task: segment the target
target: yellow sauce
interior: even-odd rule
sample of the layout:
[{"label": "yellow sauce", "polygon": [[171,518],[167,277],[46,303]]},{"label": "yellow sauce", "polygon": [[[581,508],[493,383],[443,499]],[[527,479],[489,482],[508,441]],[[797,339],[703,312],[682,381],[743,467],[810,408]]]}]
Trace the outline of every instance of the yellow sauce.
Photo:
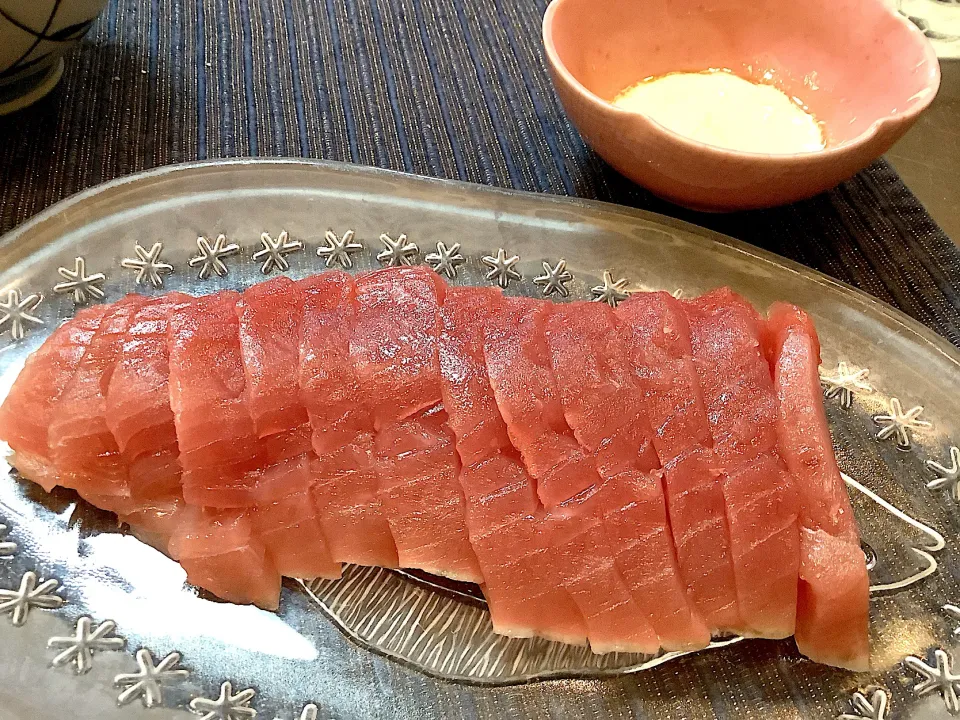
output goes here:
[{"label": "yellow sauce", "polygon": [[822,149],[825,145],[820,123],[797,102],[775,87],[744,80],[728,70],[712,70],[704,72],[674,73],[646,79],[621,92],[613,101],[616,106],[628,110],[641,112],[672,131],[707,144],[745,152],[783,154],[810,152]]}]

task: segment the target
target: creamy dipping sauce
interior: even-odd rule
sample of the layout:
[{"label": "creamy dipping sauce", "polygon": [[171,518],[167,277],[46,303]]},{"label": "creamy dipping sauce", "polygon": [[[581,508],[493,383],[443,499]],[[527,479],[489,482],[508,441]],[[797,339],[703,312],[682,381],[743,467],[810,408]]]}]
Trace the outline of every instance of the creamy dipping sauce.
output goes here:
[{"label": "creamy dipping sauce", "polygon": [[704,143],[738,151],[775,154],[791,154],[817,151],[826,146],[820,123],[794,99],[772,86],[752,83],[727,70],[711,70],[703,72],[674,73],[646,79],[623,91],[613,100],[614,105],[627,110],[641,112],[672,131]]}]

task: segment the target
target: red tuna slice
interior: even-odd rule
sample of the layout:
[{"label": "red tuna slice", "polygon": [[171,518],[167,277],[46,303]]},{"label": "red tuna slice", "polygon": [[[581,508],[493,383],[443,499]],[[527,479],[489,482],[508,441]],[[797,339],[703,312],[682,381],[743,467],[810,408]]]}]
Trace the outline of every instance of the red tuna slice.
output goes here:
[{"label": "red tuna slice", "polygon": [[536,481],[538,496],[546,508],[550,509],[600,483],[592,458],[583,453],[564,416],[562,404],[557,390],[543,331],[544,314],[547,306],[539,301],[504,297],[492,311],[485,327],[484,354],[488,375],[501,415],[505,422],[511,442],[521,453],[525,464]]},{"label": "red tuna slice", "polygon": [[220,508],[253,506],[257,501],[257,491],[264,462],[255,427],[245,405],[245,383],[239,337],[239,325],[235,308],[240,295],[230,290],[192,300],[172,314],[169,324],[169,382],[171,406],[174,413],[183,474],[182,479],[183,494],[187,502],[194,505]]},{"label": "red tuna slice", "polygon": [[398,567],[397,549],[379,495],[373,457],[373,424],[370,415],[359,401],[359,384],[350,358],[349,345],[356,317],[354,279],[346,273],[332,270],[300,282],[304,293],[299,364],[300,399],[308,414],[312,431],[312,445],[316,455],[312,460],[311,472],[314,482],[314,497],[332,556],[336,561],[387,567]]},{"label": "red tuna slice", "polygon": [[340,577],[340,564],[333,560],[322,530],[311,489],[311,430],[308,415],[300,400],[299,362],[304,293],[303,285],[282,276],[246,289],[236,306],[245,379],[245,404],[256,427],[265,466],[257,493],[258,505],[254,518],[255,529],[264,542],[281,574],[303,578]]},{"label": "red tuna slice", "polygon": [[771,308],[768,323],[769,355],[775,358],[775,386],[779,401],[778,431],[780,452],[793,476],[799,497],[800,553],[800,576],[795,638],[800,651],[813,660],[857,671],[869,670],[869,578],[856,524],[844,483],[838,468],[824,409],[818,371],[820,361],[818,340],[812,324],[803,311],[791,305],[777,304]]},{"label": "red tuna slice", "polygon": [[777,400],[769,367],[763,355],[760,340],[760,319],[751,305],[725,288],[684,304],[691,330],[693,355],[700,379],[714,440],[714,455],[724,466],[723,485],[743,634],[772,638],[789,637],[795,630],[799,557],[799,537],[797,525],[797,497],[791,476],[776,450]]},{"label": "red tuna slice", "polygon": [[457,461],[452,434],[444,427],[437,342],[438,313],[445,286],[433,272],[425,268],[397,267],[362,275],[356,279],[356,321],[349,351],[357,372],[360,400],[371,412],[376,433],[375,446],[379,486],[401,566],[419,568],[459,580],[482,583],[482,575],[466,529],[463,492],[457,479]]},{"label": "red tuna slice", "polygon": [[261,502],[251,513],[254,533],[262,541],[279,573],[284,576],[308,579],[320,577],[335,578],[340,577],[341,565],[333,561],[323,532],[318,511],[311,492],[312,480],[308,455],[304,454],[283,467],[287,477],[282,481],[289,491],[284,497],[273,502]]},{"label": "red tuna slice", "polygon": [[129,497],[128,474],[116,441],[107,423],[107,394],[112,373],[121,354],[124,337],[133,317],[148,299],[138,295],[128,295],[110,306],[62,395],[49,430],[49,440],[53,459],[63,486],[98,495]]},{"label": "red tuna slice", "polygon": [[659,459],[652,445],[653,432],[642,406],[642,394],[627,369],[614,322],[613,310],[607,305],[584,302],[558,305],[547,315],[545,336],[548,344],[553,372],[556,378],[565,418],[582,448],[593,455],[600,475],[606,479],[624,470],[650,471],[659,467]]},{"label": "red tuna slice", "polygon": [[557,578],[535,486],[511,444],[488,379],[483,356],[483,324],[499,301],[500,293],[492,288],[452,288],[448,289],[440,312],[441,330],[438,342],[443,402],[462,465],[458,478],[465,495],[467,528],[483,574],[485,593],[496,633],[520,637],[537,635],[572,644],[586,644],[586,627],[581,613]]},{"label": "red tuna slice", "polygon": [[[311,428],[307,412],[301,401],[299,383],[299,362],[305,283],[296,283],[283,275],[251,287],[242,294],[236,307],[239,323],[240,345],[245,376],[245,404],[256,427],[261,444],[265,466],[297,458],[311,451]],[[262,499],[280,498],[284,491],[276,487],[271,496],[260,495]]]},{"label": "red tuna slice", "polygon": [[114,367],[106,394],[106,422],[118,445],[123,461],[127,468],[131,498],[145,500],[180,495],[181,466],[173,412],[170,406],[168,334],[169,316],[193,300],[192,296],[171,292],[140,307],[132,319],[124,336],[120,354]]},{"label": "red tuna slice", "polygon": [[255,536],[249,510],[214,510],[207,508],[189,508],[188,516],[178,526],[169,544],[170,552],[186,571],[188,582],[209,591],[224,601],[242,604],[254,604],[264,609],[275,610],[279,604],[281,577],[262,542]]},{"label": "red tuna slice", "polygon": [[629,370],[611,307],[593,302],[558,305],[548,317],[546,336],[566,418],[584,450],[593,456],[603,482],[598,493],[606,527],[614,542],[618,569],[659,636],[661,647],[670,650],[686,650],[706,647],[711,634],[700,617],[692,611],[680,573],[668,520],[661,475],[657,470],[659,463],[651,442],[653,434],[644,410],[643,394]]},{"label": "red tuna slice", "polygon": [[530,504],[537,505],[531,481],[522,463],[505,451],[461,469],[459,478],[467,496],[467,518],[471,541],[479,560],[484,580],[483,588],[496,633],[517,637],[539,636],[568,644],[583,645],[587,644],[587,627],[582,613],[564,586],[561,563],[565,562],[553,546],[548,516],[540,508],[524,514],[521,509]]},{"label": "red tuna slice", "polygon": [[7,442],[16,455],[15,462],[20,473],[50,491],[58,484],[59,480],[52,458],[48,438],[49,427],[56,415],[56,405],[72,377],[109,306],[99,305],[81,310],[74,318],[57,328],[36,352],[29,356],[0,408],[0,438]]},{"label": "red tuna slice", "polygon": [[152,501],[143,501],[135,507],[122,508],[117,514],[120,521],[128,524],[136,537],[171,557],[170,542],[191,510],[186,505],[182,498],[174,497],[167,497]]},{"label": "red tuna slice", "polygon": [[380,495],[387,509],[389,523],[397,544],[400,564],[465,582],[483,583],[483,578],[466,529],[464,497],[457,478],[459,463],[456,455],[453,436],[446,424],[446,412],[438,405],[404,420],[383,425],[375,439]]},{"label": "red tuna slice", "polygon": [[527,469],[536,481],[538,492],[547,512],[545,523],[557,561],[557,578],[571,595],[585,618],[591,647],[597,652],[619,651],[654,652],[660,647],[658,637],[623,581],[616,566],[613,541],[607,534],[597,491],[601,481],[592,459],[582,451],[564,416],[543,327],[552,304],[524,298],[502,298],[492,309],[485,327],[484,357],[491,386],[513,445],[520,451]]},{"label": "red tuna slice", "polygon": [[[284,276],[280,276],[252,286],[242,294],[236,308],[239,319],[241,344],[246,380],[247,405],[260,437],[287,432],[310,423],[307,414],[300,400],[299,379],[299,356],[304,294],[303,286]],[[309,442],[306,447],[298,448],[302,452],[309,450]]]},{"label": "red tuna slice", "polygon": [[377,430],[388,423],[406,418],[433,407],[441,401],[437,344],[437,312],[444,299],[446,286],[435,273],[424,267],[388,267],[356,278],[357,315],[349,351]]},{"label": "red tuna slice", "polygon": [[635,293],[617,308],[616,315],[628,360],[644,394],[646,412],[654,432],[654,446],[663,465],[668,514],[681,574],[696,610],[713,633],[737,631],[742,627],[738,605],[720,472],[711,448],[711,433],[696,370],[691,355],[690,330],[680,302],[665,292]]}]

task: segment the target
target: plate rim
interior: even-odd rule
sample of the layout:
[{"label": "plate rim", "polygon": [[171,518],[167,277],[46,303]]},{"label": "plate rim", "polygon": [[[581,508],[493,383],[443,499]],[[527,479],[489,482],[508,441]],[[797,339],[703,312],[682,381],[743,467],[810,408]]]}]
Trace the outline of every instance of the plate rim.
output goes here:
[{"label": "plate rim", "polygon": [[863,311],[879,315],[912,333],[960,370],[960,350],[945,337],[881,299],[813,268],[747,242],[690,222],[659,213],[605,201],[486,185],[459,180],[432,177],[377,167],[337,161],[309,158],[265,157],[239,157],[193,161],[157,166],[91,186],[58,201],[0,236],[0,271],[13,265],[7,257],[19,240],[67,212],[106,192],[130,186],[138,186],[162,178],[206,172],[215,169],[287,167],[316,172],[322,171],[386,179],[412,181],[425,185],[471,192],[496,197],[521,197],[528,201],[549,206],[579,207],[603,214],[612,214],[673,228],[686,234],[687,238],[699,244],[716,245],[830,288],[860,306]]}]

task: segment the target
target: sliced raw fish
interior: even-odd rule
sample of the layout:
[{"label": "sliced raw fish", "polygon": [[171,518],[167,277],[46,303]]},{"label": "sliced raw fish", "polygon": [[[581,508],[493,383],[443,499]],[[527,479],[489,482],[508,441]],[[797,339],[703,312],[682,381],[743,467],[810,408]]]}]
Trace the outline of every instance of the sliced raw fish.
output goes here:
[{"label": "sliced raw fish", "polygon": [[599,480],[593,460],[584,454],[566,421],[554,378],[543,330],[543,304],[534,300],[504,297],[491,312],[485,330],[484,354],[489,378],[512,444],[521,452],[524,461],[536,483],[538,495],[544,506],[549,510],[597,485]]},{"label": "sliced raw fish", "polygon": [[548,316],[546,336],[566,419],[584,450],[594,458],[602,483],[598,492],[608,535],[613,539],[618,569],[658,635],[661,646],[669,650],[688,650],[707,646],[711,635],[700,616],[692,610],[680,574],[669,524],[658,458],[652,444],[653,432],[645,413],[643,394],[628,365],[612,308],[602,303],[571,303],[557,306]]},{"label": "sliced raw fish", "polygon": [[693,359],[689,327],[680,302],[665,292],[632,294],[616,311],[626,352],[645,397],[645,408],[654,432],[653,443],[663,466],[668,513],[681,573],[697,611],[713,633],[736,632],[742,625],[738,604],[719,464],[713,453],[711,431]]},{"label": "sliced raw fish", "polygon": [[300,400],[299,375],[304,293],[303,286],[281,276],[247,289],[241,296],[235,307],[239,323],[239,340],[245,378],[244,404],[256,428],[263,466],[262,475],[256,491],[257,507],[253,514],[254,529],[266,546],[279,572],[283,575],[306,578],[339,577],[341,568],[332,556],[322,529],[312,491],[311,464],[314,457],[311,444],[311,428],[307,412]]},{"label": "sliced raw fish", "polygon": [[789,637],[795,630],[799,557],[799,538],[797,524],[797,497],[792,478],[777,451],[777,429],[778,403],[768,362],[763,355],[760,338],[760,319],[751,305],[725,288],[684,303],[691,330],[693,354],[714,439],[713,451],[723,468],[722,481],[742,625],[741,634],[775,638]]},{"label": "sliced raw fish", "polygon": [[174,291],[141,306],[131,320],[124,336],[120,354],[114,367],[106,395],[106,422],[116,441],[127,470],[131,499],[148,501],[164,497],[181,496],[181,470],[174,415],[170,405],[168,333],[169,317],[194,299],[190,296]]},{"label": "sliced raw fish", "polygon": [[332,556],[336,561],[387,567],[398,567],[397,550],[379,494],[374,461],[372,417],[360,400],[358,379],[351,360],[349,347],[356,316],[354,279],[346,273],[333,270],[304,280],[300,284],[304,294],[299,365],[300,401],[307,411],[312,431],[311,440],[315,455],[311,462],[315,501]]},{"label": "sliced raw fish", "polygon": [[15,453],[14,463],[20,472],[49,491],[59,483],[49,444],[49,427],[56,415],[55,408],[64,390],[68,385],[97,329],[102,317],[110,309],[107,304],[81,309],[73,319],[57,328],[36,352],[29,357],[12,386],[0,410],[0,435]]},{"label": "sliced raw fish", "polygon": [[182,484],[184,497],[189,504],[218,508],[249,507],[257,503],[256,491],[263,463],[257,432],[245,404],[245,380],[239,340],[239,324],[235,309],[239,294],[232,291],[224,291],[188,302],[171,315],[169,323],[170,391],[171,407],[174,413],[182,467]]},{"label": "sliced raw fish", "polygon": [[322,527],[319,513],[312,494],[312,480],[309,455],[305,454],[284,467],[288,475],[284,483],[291,489],[285,496],[276,501],[259,503],[251,514],[254,533],[265,546],[278,572],[284,576],[309,579],[321,577],[328,578],[339,578],[341,569],[340,563],[333,561]]},{"label": "sliced raw fish", "polygon": [[604,512],[599,491],[602,483],[592,458],[584,453],[565,419],[545,337],[545,322],[552,306],[526,298],[503,298],[491,311],[485,328],[484,357],[493,392],[513,445],[518,449],[528,470],[537,483],[538,494],[546,509],[545,522],[557,563],[557,576],[585,616],[590,645],[597,653],[613,651],[655,652],[660,646],[658,636],[619,573],[615,560],[615,544],[604,525]]},{"label": "sliced raw fish", "polygon": [[[236,306],[246,385],[246,402],[260,437],[284,433],[309,424],[307,413],[300,399],[299,380],[299,359],[304,293],[303,285],[283,276],[279,276],[265,282],[254,285],[243,292]],[[303,451],[310,448],[308,443]]]},{"label": "sliced raw fish", "polygon": [[104,501],[112,495],[120,502],[130,496],[127,468],[107,421],[107,395],[111,376],[121,354],[125,334],[135,314],[149,299],[139,295],[129,295],[112,304],[103,317],[72,377],[63,392],[48,432],[53,461],[57,469],[61,485],[98,496],[99,506],[115,512],[120,506]]},{"label": "sliced raw fish", "polygon": [[187,517],[181,521],[169,543],[169,551],[187,572],[187,582],[213,593],[220,598],[229,602],[252,604],[271,610],[278,608],[281,577],[263,543],[255,536],[250,510],[232,509],[189,508]]},{"label": "sliced raw fish", "polygon": [[806,313],[792,305],[776,304],[770,310],[765,339],[768,357],[772,359],[779,406],[778,429],[779,449],[794,478],[799,498],[800,552],[800,574],[795,639],[801,652],[816,661],[860,671],[869,670],[869,578],[856,524],[844,483],[837,466],[823,405],[819,376],[820,346],[813,325]]},{"label": "sliced raw fish", "polygon": [[450,289],[428,269],[406,267],[351,277],[335,270],[303,281],[275,280],[244,293],[224,292],[197,299],[175,293],[148,300],[132,298],[82,311],[55,331],[26,364],[0,410],[0,435],[16,451],[12,460],[25,476],[49,487],[63,481],[95,505],[112,510],[140,536],[181,562],[191,582],[227,600],[277,607],[281,576],[336,577],[341,562],[414,567],[482,585],[497,633],[590,644],[595,652],[697,649],[714,633],[738,632],[781,638],[795,624],[798,647],[813,659],[859,670],[868,667],[868,577],[850,504],[833,454],[817,373],[819,346],[810,319],[792,306],[777,306],[766,322],[732,292],[717,292],[686,306],[665,293],[637,294],[613,310],[598,304],[557,305],[479,288]]},{"label": "sliced raw fish", "polygon": [[[187,506],[182,497],[166,496],[152,501],[140,499],[135,506],[117,513],[119,520],[129,525],[135,536],[172,557],[170,550],[170,542],[177,533],[184,520],[194,509]],[[95,499],[85,498],[90,502],[96,504]]]},{"label": "sliced raw fish", "polygon": [[452,288],[447,289],[441,312],[441,330],[438,341],[443,402],[461,463],[459,481],[465,495],[467,528],[482,571],[485,593],[496,633],[519,637],[537,635],[572,644],[586,644],[586,627],[583,616],[556,576],[549,537],[545,536],[544,514],[534,486],[510,440],[487,377],[483,354],[484,322],[500,300],[500,292],[491,288]]},{"label": "sliced raw fish", "polygon": [[380,494],[397,548],[401,566],[417,568],[462,581],[483,582],[482,575],[466,529],[464,495],[457,478],[457,461],[453,435],[445,426],[446,416],[442,404],[437,344],[438,314],[445,286],[433,272],[423,267],[396,267],[362,275],[356,281],[357,314],[349,351],[359,379],[359,401],[370,408],[376,433],[374,445]]}]

